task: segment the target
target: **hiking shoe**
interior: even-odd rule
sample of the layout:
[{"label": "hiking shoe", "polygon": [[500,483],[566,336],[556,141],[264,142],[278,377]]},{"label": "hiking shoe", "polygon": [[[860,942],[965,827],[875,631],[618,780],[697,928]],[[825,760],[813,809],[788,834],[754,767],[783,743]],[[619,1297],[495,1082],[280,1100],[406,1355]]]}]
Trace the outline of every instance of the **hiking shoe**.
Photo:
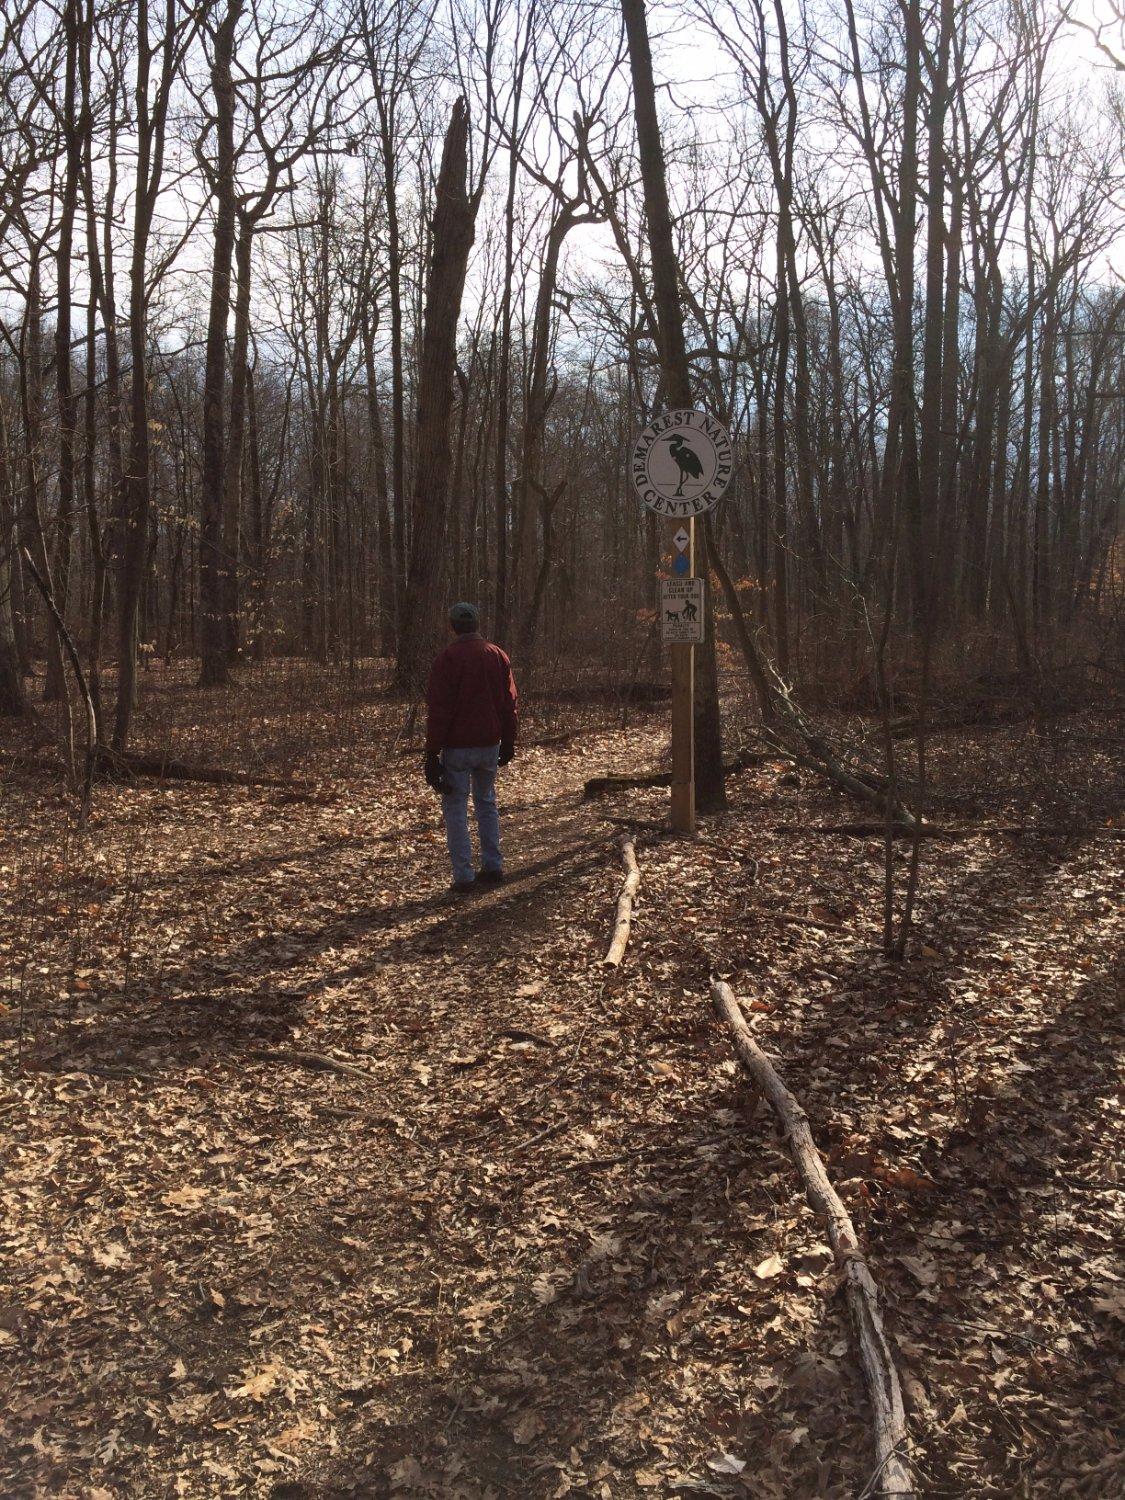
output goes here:
[{"label": "hiking shoe", "polygon": [[476,880],[470,880],[468,881],[453,881],[449,888],[450,893],[463,894],[468,894],[473,892],[476,887]]},{"label": "hiking shoe", "polygon": [[503,883],[505,879],[504,870],[494,869],[481,869],[476,878],[478,882],[493,885],[498,885]]}]

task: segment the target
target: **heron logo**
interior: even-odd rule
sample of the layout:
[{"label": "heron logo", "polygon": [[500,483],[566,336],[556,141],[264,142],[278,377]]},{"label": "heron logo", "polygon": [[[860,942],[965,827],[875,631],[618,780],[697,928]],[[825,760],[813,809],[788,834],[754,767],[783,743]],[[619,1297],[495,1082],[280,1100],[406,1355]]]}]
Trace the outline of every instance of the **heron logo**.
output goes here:
[{"label": "heron logo", "polygon": [[630,469],[631,481],[643,504],[652,511],[668,518],[687,519],[712,509],[729,485],[733,467],[731,441],[724,426],[704,412],[684,408],[664,412],[640,433],[633,450]]}]

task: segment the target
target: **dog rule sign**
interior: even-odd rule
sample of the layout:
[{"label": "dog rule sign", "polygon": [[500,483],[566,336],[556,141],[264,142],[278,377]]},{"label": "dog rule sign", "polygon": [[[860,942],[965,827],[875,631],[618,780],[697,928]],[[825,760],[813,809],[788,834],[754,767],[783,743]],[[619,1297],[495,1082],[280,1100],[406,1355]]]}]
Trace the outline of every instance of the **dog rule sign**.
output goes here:
[{"label": "dog rule sign", "polygon": [[700,578],[678,578],[659,580],[658,611],[663,642],[677,644],[698,644],[704,641],[704,580]]}]

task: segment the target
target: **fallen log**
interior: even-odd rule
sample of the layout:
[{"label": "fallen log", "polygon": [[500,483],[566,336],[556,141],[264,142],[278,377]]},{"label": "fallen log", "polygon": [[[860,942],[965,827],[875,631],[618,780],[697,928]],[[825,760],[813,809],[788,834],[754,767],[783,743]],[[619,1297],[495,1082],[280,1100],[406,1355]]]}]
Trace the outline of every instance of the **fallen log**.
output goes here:
[{"label": "fallen log", "polygon": [[[992,731],[1032,722],[1032,716],[1023,710],[1014,713],[993,715],[981,714],[927,722],[926,733],[931,736],[944,733],[951,733],[968,730]],[[896,740],[908,739],[916,735],[919,727],[917,719],[896,720],[890,727],[890,736]]]},{"label": "fallen log", "polygon": [[[775,825],[774,832],[781,833],[835,835],[849,837],[873,837],[886,838],[889,826],[882,822],[851,822],[823,825],[803,825],[785,824]],[[961,830],[924,824],[919,828],[900,823],[892,823],[890,827],[890,836],[894,839],[932,838],[943,839],[957,839],[970,836],[978,830],[972,829]]]},{"label": "fallen log", "polygon": [[525,749],[542,748],[565,743],[582,736],[614,730],[616,726],[610,723],[604,723],[553,733],[527,742],[521,747]]},{"label": "fallen log", "polygon": [[[607,722],[598,724],[577,727],[567,730],[557,732],[535,739],[519,741],[518,750],[542,748],[564,743],[580,737],[597,733],[613,731],[617,727],[612,723]],[[421,755],[424,747],[420,744],[413,743],[399,746],[396,753],[400,756]]]},{"label": "fallen log", "polygon": [[[991,835],[1011,837],[1042,837],[1057,838],[1106,836],[1111,838],[1125,836],[1125,830],[1106,825],[1047,825],[1019,824],[997,825],[983,824],[965,827],[958,827],[924,824],[918,829],[900,823],[891,825],[891,836],[896,839],[926,838],[952,840]],[[781,833],[836,835],[850,837],[886,837],[887,825],[883,822],[850,822],[825,825],[775,825],[774,832]]]},{"label": "fallen log", "polygon": [[879,1307],[879,1293],[861,1251],[851,1218],[830,1181],[810,1130],[807,1115],[754,1038],[734,994],[727,984],[717,981],[711,987],[712,1005],[731,1031],[734,1048],[757,1090],[768,1099],[784,1127],[787,1147],[804,1184],[808,1202],[824,1218],[856,1332],[862,1368],[872,1407],[877,1468],[863,1493],[906,1498],[916,1494],[905,1451],[907,1444],[906,1418],[899,1379]]},{"label": "fallen log", "polygon": [[304,792],[312,790],[310,784],[283,778],[264,776],[252,773],[198,766],[161,756],[148,757],[129,752],[118,752],[101,745],[96,752],[96,765],[114,773],[218,785],[236,785],[252,787],[265,787]]},{"label": "fallen log", "polygon": [[583,799],[590,800],[608,792],[641,788],[665,787],[671,785],[671,772],[634,775],[610,775],[588,779],[584,784]]},{"label": "fallen log", "polygon": [[626,873],[617,904],[616,917],[610,947],[603,960],[604,964],[615,967],[620,965],[624,955],[630,934],[634,900],[640,881],[640,871],[636,859],[634,839],[627,837],[622,842],[622,858]]},{"label": "fallen log", "polygon": [[20,772],[33,770],[49,772],[53,774],[65,773],[66,767],[52,746],[53,756],[42,756],[25,753],[0,750],[0,767],[9,767],[14,771]]},{"label": "fallen log", "polygon": [[[671,786],[671,771],[626,775],[609,775],[591,778],[584,783],[583,800],[591,800],[608,792]],[[778,754],[746,750],[740,750],[733,760],[723,765],[723,777],[737,774],[752,766],[768,763],[781,758]]]}]

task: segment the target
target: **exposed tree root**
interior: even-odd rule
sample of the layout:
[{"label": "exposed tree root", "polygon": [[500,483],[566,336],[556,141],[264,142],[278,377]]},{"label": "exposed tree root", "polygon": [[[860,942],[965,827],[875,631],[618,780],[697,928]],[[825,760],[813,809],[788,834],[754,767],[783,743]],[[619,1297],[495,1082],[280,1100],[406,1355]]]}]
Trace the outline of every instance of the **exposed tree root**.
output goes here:
[{"label": "exposed tree root", "polygon": [[861,1251],[851,1218],[832,1185],[812,1136],[806,1114],[753,1037],[733,992],[726,983],[714,982],[710,991],[713,1005],[730,1030],[735,1049],[757,1090],[769,1100],[784,1128],[787,1147],[804,1184],[808,1202],[824,1219],[838,1268],[842,1273],[846,1295],[856,1332],[861,1363],[872,1406],[877,1467],[864,1493],[905,1498],[916,1494],[905,1452],[907,1444],[906,1419],[898,1374],[881,1317],[878,1291]]}]

